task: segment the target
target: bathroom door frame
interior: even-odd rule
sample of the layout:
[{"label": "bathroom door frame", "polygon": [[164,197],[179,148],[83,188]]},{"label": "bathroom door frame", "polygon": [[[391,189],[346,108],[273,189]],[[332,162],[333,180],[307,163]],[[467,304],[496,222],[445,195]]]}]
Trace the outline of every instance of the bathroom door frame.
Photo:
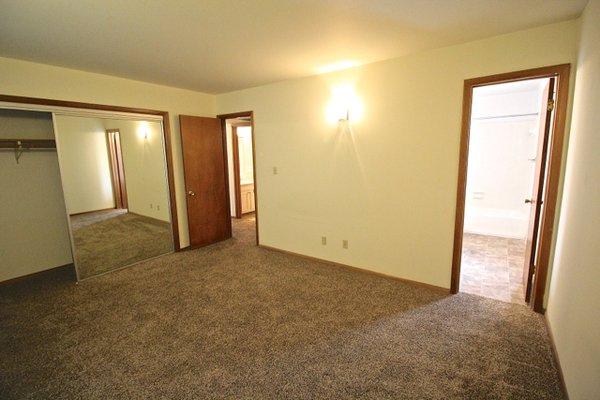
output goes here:
[{"label": "bathroom door frame", "polygon": [[529,303],[533,310],[539,313],[544,313],[544,298],[556,219],[556,208],[558,197],[566,123],[569,88],[570,64],[555,65],[464,80],[463,95],[461,135],[459,159],[453,254],[451,274],[451,294],[459,293],[465,206],[470,129],[473,89],[478,87],[496,84],[543,78],[556,78],[555,114],[551,128],[551,140],[548,146],[547,164],[547,173],[544,180],[545,192],[543,202],[544,206],[540,218],[540,225],[537,262]]}]

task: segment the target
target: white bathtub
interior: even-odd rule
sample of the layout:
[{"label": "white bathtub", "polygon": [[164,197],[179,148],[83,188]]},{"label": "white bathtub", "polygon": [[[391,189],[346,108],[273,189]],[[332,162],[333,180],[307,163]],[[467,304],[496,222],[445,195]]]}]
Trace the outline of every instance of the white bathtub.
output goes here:
[{"label": "white bathtub", "polygon": [[478,234],[523,239],[526,237],[528,226],[529,217],[528,213],[511,211],[510,210],[467,206],[465,211],[464,232]]}]

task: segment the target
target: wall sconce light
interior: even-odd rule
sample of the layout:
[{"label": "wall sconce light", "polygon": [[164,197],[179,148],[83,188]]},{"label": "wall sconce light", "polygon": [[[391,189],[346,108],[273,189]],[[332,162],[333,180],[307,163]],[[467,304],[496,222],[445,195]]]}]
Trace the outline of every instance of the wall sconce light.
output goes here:
[{"label": "wall sconce light", "polygon": [[326,116],[328,121],[333,124],[342,123],[357,122],[362,118],[363,110],[362,102],[356,94],[352,86],[350,85],[342,85],[332,88],[331,98],[327,108]]},{"label": "wall sconce light", "polygon": [[145,124],[143,125],[138,127],[137,132],[138,138],[144,141],[148,141],[149,137],[149,128]]},{"label": "wall sconce light", "polygon": [[343,113],[338,120],[338,122],[349,122],[350,120],[350,112],[349,108],[347,108],[344,116]]}]

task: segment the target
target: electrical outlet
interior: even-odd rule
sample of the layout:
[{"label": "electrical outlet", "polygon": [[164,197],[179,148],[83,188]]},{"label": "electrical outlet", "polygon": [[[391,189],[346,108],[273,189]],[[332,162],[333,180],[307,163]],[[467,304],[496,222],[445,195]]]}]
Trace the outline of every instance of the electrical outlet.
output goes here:
[{"label": "electrical outlet", "polygon": [[275,165],[273,168],[273,175],[277,175],[278,173],[278,169]]},{"label": "electrical outlet", "polygon": [[344,249],[348,249],[348,240],[343,240],[342,245]]},{"label": "electrical outlet", "polygon": [[160,210],[160,205],[156,205],[156,209],[157,211]]},{"label": "electrical outlet", "polygon": [[326,245],[327,244],[327,240],[326,236],[322,236],[322,245]]},{"label": "electrical outlet", "polygon": [[154,204],[150,203],[150,209],[153,209],[153,205]]}]

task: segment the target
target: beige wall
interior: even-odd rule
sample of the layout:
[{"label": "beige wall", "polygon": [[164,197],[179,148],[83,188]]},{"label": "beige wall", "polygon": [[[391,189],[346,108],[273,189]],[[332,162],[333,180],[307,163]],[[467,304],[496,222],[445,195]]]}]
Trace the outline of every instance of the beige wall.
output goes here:
[{"label": "beige wall", "polygon": [[254,184],[253,169],[252,136],[252,128],[249,126],[243,126],[237,128],[239,155],[240,181],[241,185]]},{"label": "beige wall", "polygon": [[115,206],[105,128],[101,119],[60,115],[55,115],[55,121],[56,135],[64,196],[68,213],[75,214],[111,208]]},{"label": "beige wall", "polygon": [[[216,113],[255,110],[257,166],[262,243],[281,248],[444,287],[449,286],[462,90],[462,81],[467,78],[520,69],[576,61],[577,22],[571,21],[457,46],[439,49],[331,74],[283,82],[217,96],[210,95],[102,75],[4,58],[0,58],[0,86],[3,94],[50,98],[166,110],[170,112],[175,161],[175,178],[182,247],[189,244],[180,143],[177,114],[212,115]],[[340,83],[352,83],[365,109],[362,121],[357,121],[353,111],[352,134],[345,132],[335,123],[328,122],[325,114],[333,86]],[[328,246],[321,246],[321,235],[329,236]],[[341,239],[349,239],[349,250],[342,249]],[[277,175],[271,174],[274,166],[280,171]]]},{"label": "beige wall", "polygon": [[[129,211],[138,214],[165,221],[170,221],[169,196],[167,178],[167,173],[164,155],[162,126],[160,122],[103,119],[105,129],[119,129],[122,149]],[[146,131],[148,138],[143,138]]]},{"label": "beige wall", "polygon": [[209,116],[215,116],[215,96],[197,92],[97,74],[40,64],[5,58],[0,58],[0,94],[47,98],[133,107],[138,107],[166,111],[170,112],[171,132],[171,139],[174,147],[175,181],[181,245],[186,247],[189,243],[181,151],[181,144],[179,132],[178,114]]},{"label": "beige wall", "polygon": [[[283,82],[216,96],[218,113],[253,110],[255,114],[255,136],[261,244],[270,246],[444,287],[449,287],[453,238],[463,80],[469,78],[536,67],[575,62],[577,47],[577,21],[570,21],[456,46],[439,49],[330,74]],[[357,112],[351,110],[351,134],[326,117],[334,85],[352,84],[362,108],[362,120],[356,120]],[[349,250],[342,249],[342,239],[349,239]],[[328,246],[321,246],[322,235],[328,236]],[[272,167],[278,167],[278,175],[273,174]]]},{"label": "beige wall", "polygon": [[558,232],[554,266],[548,300],[547,317],[553,335],[568,391],[571,400],[600,399],[600,341],[597,336],[600,330],[600,127],[600,0],[591,0],[586,9],[583,16],[579,58],[578,62],[571,138],[569,147],[562,210]]},{"label": "beige wall", "polygon": [[[61,187],[57,155],[56,151],[34,151],[23,153],[17,165],[13,151],[0,151],[0,246],[0,282],[12,278],[71,263],[72,261],[64,199]],[[51,114],[4,110],[0,110],[0,138],[54,139]]]}]

